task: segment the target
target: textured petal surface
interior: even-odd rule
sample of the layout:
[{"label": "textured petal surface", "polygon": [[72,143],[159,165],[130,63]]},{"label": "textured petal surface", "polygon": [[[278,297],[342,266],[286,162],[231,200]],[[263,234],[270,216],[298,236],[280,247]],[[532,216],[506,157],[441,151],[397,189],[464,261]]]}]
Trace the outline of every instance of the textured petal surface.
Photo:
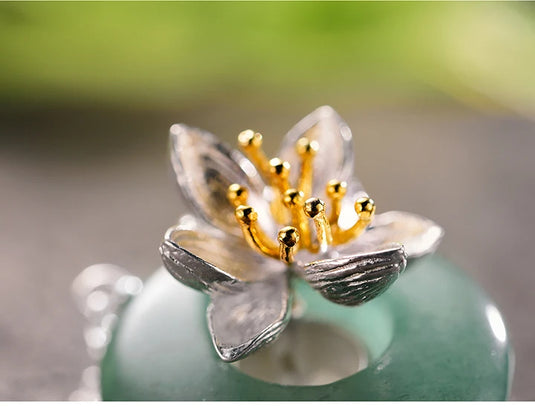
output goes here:
[{"label": "textured petal surface", "polygon": [[257,254],[240,238],[229,236],[218,230],[206,228],[202,230],[193,230],[184,225],[178,225],[169,229],[160,248],[161,257],[166,268],[176,279],[188,286],[206,292],[221,290],[234,291],[242,287],[244,283],[266,279],[273,270],[280,269],[281,264]]},{"label": "textured petal surface", "polygon": [[338,114],[330,106],[322,106],[305,117],[288,132],[283,141],[280,153],[280,157],[292,164],[291,176],[293,185],[296,185],[300,161],[295,148],[297,140],[304,136],[317,141],[319,145],[319,151],[314,160],[314,173],[313,192],[314,196],[324,197],[326,184],[331,179],[338,179],[348,182],[354,191],[361,191],[362,187],[359,181],[353,176],[354,158],[351,130]]},{"label": "textured petal surface", "polygon": [[228,201],[226,196],[229,185],[236,183],[246,186],[249,191],[249,202],[257,211],[264,229],[271,233],[275,230],[269,223],[272,219],[268,217],[268,205],[262,198],[264,184],[254,166],[239,151],[230,149],[222,143],[213,135],[205,131],[180,124],[175,124],[170,128],[171,152],[171,161],[176,174],[177,181],[186,200],[190,202],[194,211],[207,222],[229,233],[241,236],[241,231],[234,217],[234,208]]},{"label": "textured petal surface", "polygon": [[283,271],[262,282],[247,283],[239,292],[216,292],[211,294],[212,300],[207,312],[210,331],[214,345],[220,357],[225,361],[230,362],[238,360],[273,340],[283,331],[289,320],[291,303],[287,276]]},{"label": "textured petal surface", "polygon": [[323,296],[335,303],[352,306],[364,303],[383,293],[399,276],[406,266],[406,255],[401,244],[392,244],[388,247],[374,252],[312,262],[304,266],[304,277],[312,287],[321,292]]},{"label": "textured petal surface", "polygon": [[409,258],[416,258],[432,252],[436,249],[439,244],[444,232],[442,228],[429,219],[412,213],[396,211],[392,211],[376,215],[369,229],[356,240],[338,249],[339,253],[343,255],[359,253],[373,250],[392,242],[397,242],[402,243]]}]

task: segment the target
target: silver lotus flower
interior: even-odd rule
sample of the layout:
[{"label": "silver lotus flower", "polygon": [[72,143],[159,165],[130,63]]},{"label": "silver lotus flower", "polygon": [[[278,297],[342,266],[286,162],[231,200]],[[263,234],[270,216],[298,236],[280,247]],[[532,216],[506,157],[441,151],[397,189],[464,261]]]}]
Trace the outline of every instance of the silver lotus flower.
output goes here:
[{"label": "silver lotus flower", "polygon": [[[289,320],[292,305],[289,276],[298,275],[332,302],[347,305],[362,304],[384,292],[405,268],[407,261],[435,251],[444,231],[430,220],[410,213],[393,211],[375,215],[375,205],[353,174],[354,160],[351,130],[332,108],[325,106],[317,109],[294,126],[285,137],[278,157],[268,161],[261,148],[262,136],[248,129],[239,135],[239,143],[245,154],[229,148],[210,133],[183,125],[174,124],[170,130],[172,163],[178,183],[185,200],[190,203],[194,214],[182,217],[179,224],[168,229],[160,249],[164,265],[174,277],[184,284],[207,293],[212,298],[207,313],[210,332],[218,354],[226,362],[238,360],[274,339],[283,331]],[[320,197],[327,197],[327,204]]]}]

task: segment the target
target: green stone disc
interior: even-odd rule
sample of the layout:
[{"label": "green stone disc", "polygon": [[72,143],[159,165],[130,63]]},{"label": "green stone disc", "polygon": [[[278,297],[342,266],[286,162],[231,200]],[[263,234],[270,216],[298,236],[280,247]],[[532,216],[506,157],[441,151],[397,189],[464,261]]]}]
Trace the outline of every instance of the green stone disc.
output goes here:
[{"label": "green stone disc", "polygon": [[[278,340],[239,363],[241,370],[235,365],[222,362],[217,356],[208,333],[205,312],[207,297],[178,283],[162,268],[146,282],[143,292],[132,300],[122,313],[110,345],[101,365],[102,375],[101,383],[103,400],[409,400],[505,400],[508,396],[512,379],[512,352],[502,317],[495,305],[471,279],[438,256],[430,256],[409,265],[402,277],[384,294],[360,307],[342,307],[327,301],[302,281],[296,283],[297,310],[302,310],[302,317],[289,326]],[[347,344],[320,334],[312,340],[299,330],[298,323],[335,326],[361,343],[366,354],[364,368],[337,381],[321,385],[285,385],[263,381],[246,374],[260,362],[266,362],[272,378],[275,364],[264,357],[283,345],[306,350],[309,342],[314,342],[316,359],[310,362],[290,356],[284,359],[290,373],[293,367],[305,365],[307,374],[314,374],[314,366],[334,366],[342,371],[355,357],[339,358]]]}]

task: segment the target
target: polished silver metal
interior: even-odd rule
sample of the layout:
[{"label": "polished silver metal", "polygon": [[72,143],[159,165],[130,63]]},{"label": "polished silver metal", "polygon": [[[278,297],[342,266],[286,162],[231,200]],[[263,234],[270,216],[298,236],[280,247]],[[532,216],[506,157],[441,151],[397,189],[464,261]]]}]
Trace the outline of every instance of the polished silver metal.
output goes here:
[{"label": "polished silver metal", "polygon": [[[262,228],[273,237],[279,228],[269,212],[270,191],[251,162],[238,151],[229,148],[210,133],[183,125],[173,125],[170,130],[172,162],[178,184],[196,216],[189,215],[167,231],[160,249],[164,265],[177,280],[210,296],[211,302],[207,311],[209,328],[215,348],[222,359],[229,362],[239,360],[277,337],[287,325],[292,307],[289,276],[298,275],[332,302],[350,306],[364,303],[383,293],[404,270],[408,260],[417,258],[434,251],[443,235],[443,229],[430,220],[407,212],[390,212],[376,215],[373,223],[361,236],[347,244],[328,248],[326,252],[317,255],[302,250],[295,255],[295,263],[289,267],[281,262],[258,254],[247,245],[234,218],[234,210],[226,198],[226,190],[231,183],[243,184],[249,191],[248,203],[257,210]],[[363,185],[353,176],[354,164],[352,135],[348,126],[332,108],[324,106],[319,108],[307,116],[287,133],[278,157],[296,161],[295,142],[302,136],[310,137],[328,149],[320,150],[314,160],[313,195],[323,196],[326,184],[331,179],[347,180],[348,188],[338,223],[343,228],[351,226],[358,218],[353,206],[355,198],[365,195]],[[291,180],[294,184],[298,175],[291,173]]]},{"label": "polished silver metal", "polygon": [[[321,197],[325,196],[325,187],[330,179],[336,179],[350,183],[350,191],[355,194],[365,193],[361,183],[354,175],[354,154],[351,129],[335,110],[329,106],[321,106],[300,120],[286,135],[283,141],[278,156],[292,164],[299,164],[299,158],[295,150],[296,143],[303,136],[314,139],[319,143],[320,149],[327,147],[329,155],[318,155],[313,162],[314,176],[312,196]],[[295,166],[291,171],[292,186],[296,186],[298,175],[298,170]]]},{"label": "polished silver metal", "polygon": [[222,291],[226,290],[234,291],[246,282],[253,282],[268,279],[273,271],[281,270],[281,265],[252,251],[242,238],[225,235],[201,222],[197,222],[194,229],[182,223],[168,229],[163,242],[160,247],[160,252],[165,267],[176,279],[189,286],[207,293],[218,290]]},{"label": "polished silver metal", "polygon": [[304,277],[307,282],[329,300],[336,303],[351,306],[359,305],[381,294],[397,279],[399,275],[406,267],[407,257],[403,246],[398,243],[394,243],[383,250],[341,257],[333,259],[321,260],[304,265]]},{"label": "polished silver metal", "polygon": [[372,251],[387,245],[392,242],[397,242],[403,244],[406,254],[409,259],[415,259],[435,251],[439,244],[444,234],[444,230],[429,219],[412,213],[397,211],[391,211],[376,215],[371,225],[358,240],[349,243],[340,247],[339,252],[346,254],[354,254]]},{"label": "polished silver metal", "polygon": [[291,296],[289,286],[289,279],[285,272],[274,273],[270,279],[245,284],[238,292],[214,292],[208,310],[208,322],[214,345],[219,355],[224,361],[231,362],[243,357],[274,339],[286,326],[290,317]]},{"label": "polished silver metal", "polygon": [[170,141],[171,163],[175,172],[176,178],[184,198],[183,202],[190,205],[190,210],[201,219],[229,234],[241,237],[241,231],[234,218],[234,209],[225,197],[230,184],[237,183],[246,187],[249,192],[249,202],[259,214],[264,229],[271,233],[276,232],[273,224],[267,225],[270,221],[268,204],[263,199],[265,185],[255,167],[240,151],[232,149],[208,132],[182,124],[176,124],[170,127]]}]

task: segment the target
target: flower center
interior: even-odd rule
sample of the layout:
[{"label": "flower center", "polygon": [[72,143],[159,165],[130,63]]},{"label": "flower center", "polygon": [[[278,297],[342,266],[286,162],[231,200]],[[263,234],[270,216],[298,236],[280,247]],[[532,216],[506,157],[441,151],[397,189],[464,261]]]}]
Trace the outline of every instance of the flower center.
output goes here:
[{"label": "flower center", "polygon": [[328,181],[325,192],[329,200],[330,209],[328,214],[325,202],[318,198],[312,197],[313,177],[313,160],[320,148],[318,142],[305,136],[298,140],[295,147],[300,160],[299,175],[296,188],[292,188],[289,180],[290,164],[278,158],[268,160],[262,149],[262,134],[249,130],[241,132],[238,138],[239,146],[259,171],[262,177],[273,189],[274,197],[270,205],[270,210],[276,222],[286,226],[279,231],[276,243],[263,232],[258,223],[258,214],[252,207],[247,205],[248,193],[246,187],[236,184],[229,185],[227,198],[235,208],[235,217],[241,228],[245,239],[252,248],[265,255],[279,259],[288,264],[293,263],[295,253],[300,249],[306,249],[312,253],[325,252],[329,246],[346,243],[358,237],[371,222],[375,211],[375,203],[370,197],[363,197],[356,199],[354,206],[359,218],[351,228],[342,231],[338,224],[343,199],[347,192],[347,182],[335,180]]}]

